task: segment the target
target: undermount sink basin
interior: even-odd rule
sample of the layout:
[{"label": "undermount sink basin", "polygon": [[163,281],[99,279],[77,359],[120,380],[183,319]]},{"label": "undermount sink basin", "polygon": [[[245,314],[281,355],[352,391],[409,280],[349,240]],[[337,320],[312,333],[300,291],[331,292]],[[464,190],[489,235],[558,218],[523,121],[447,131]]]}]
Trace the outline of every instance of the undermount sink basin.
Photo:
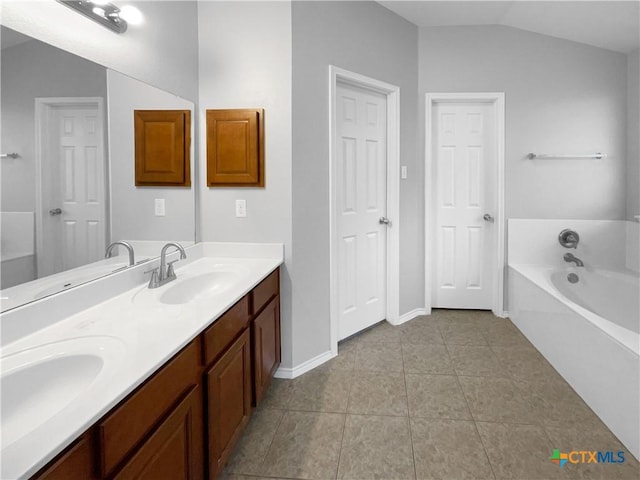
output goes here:
[{"label": "undermount sink basin", "polygon": [[179,278],[176,283],[167,288],[159,297],[159,301],[164,304],[183,304],[197,299],[206,296],[214,295],[222,292],[231,286],[238,278],[238,273],[227,271],[205,273],[181,280]]},{"label": "undermount sink basin", "polygon": [[24,350],[0,358],[1,425],[3,448],[31,432],[71,404],[90,388],[98,379],[114,369],[125,350],[124,344],[115,337],[84,337],[47,344]]}]

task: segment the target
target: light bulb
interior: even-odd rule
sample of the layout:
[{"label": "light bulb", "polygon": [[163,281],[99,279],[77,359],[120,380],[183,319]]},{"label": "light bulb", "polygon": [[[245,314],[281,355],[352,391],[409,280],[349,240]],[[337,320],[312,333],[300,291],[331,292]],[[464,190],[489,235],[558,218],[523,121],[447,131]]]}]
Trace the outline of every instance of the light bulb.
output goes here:
[{"label": "light bulb", "polygon": [[139,25],[143,23],[144,19],[142,14],[139,9],[133,6],[129,5],[124,5],[126,6],[121,7],[119,14],[120,18],[121,18],[131,25]]},{"label": "light bulb", "polygon": [[94,14],[104,17],[106,16],[105,14],[105,10],[102,8],[98,7],[94,7],[92,10]]}]

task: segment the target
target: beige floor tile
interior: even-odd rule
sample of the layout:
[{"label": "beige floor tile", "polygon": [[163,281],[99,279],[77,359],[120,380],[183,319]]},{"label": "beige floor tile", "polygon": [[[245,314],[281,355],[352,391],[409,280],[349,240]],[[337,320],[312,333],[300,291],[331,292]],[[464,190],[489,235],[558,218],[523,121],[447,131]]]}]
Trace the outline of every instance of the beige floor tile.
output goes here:
[{"label": "beige floor tile", "polygon": [[471,376],[479,376],[508,377],[508,373],[491,348],[487,346],[455,345],[448,345],[447,348],[455,371],[458,375]]},{"label": "beige floor tile", "polygon": [[368,344],[390,343],[396,345],[400,344],[400,331],[398,327],[393,326],[387,322],[384,321],[361,333],[357,336],[359,345]]},{"label": "beige floor tile", "polygon": [[532,424],[539,423],[542,419],[538,416],[539,412],[535,411],[525,395],[507,378],[458,376],[474,420],[479,421],[514,423],[528,423]]},{"label": "beige floor tile", "polygon": [[346,412],[352,376],[352,371],[346,370],[324,370],[320,369],[311,371],[298,378],[293,387],[288,407],[289,410],[317,411],[342,413]]},{"label": "beige floor tile", "polygon": [[408,415],[407,397],[403,373],[385,373],[354,371],[349,399],[348,412],[356,414],[383,415],[404,416]]},{"label": "beige floor tile", "polygon": [[315,370],[331,371],[336,370],[349,371],[354,369],[358,342],[356,337],[353,338],[338,344],[338,355],[330,360],[319,366]]},{"label": "beige floor tile", "polygon": [[225,471],[229,473],[246,474],[258,474],[262,473],[262,464],[276,432],[278,426],[285,412],[279,409],[262,408],[254,412],[247,427],[229,460]]},{"label": "beige floor tile", "polygon": [[229,474],[224,474],[217,480],[290,480],[288,479],[284,479],[280,477],[265,477],[261,476]]},{"label": "beige floor tile", "polygon": [[497,480],[507,479],[530,480],[551,480],[569,478],[566,472],[549,460],[553,452],[553,446],[542,427],[535,425],[525,425],[477,422],[478,431]]},{"label": "beige floor tile", "polygon": [[384,372],[403,372],[403,367],[402,354],[400,344],[386,343],[359,343],[357,347],[355,365],[355,370],[362,370]]},{"label": "beige floor tile", "polygon": [[521,380],[540,381],[544,381],[553,378],[560,378],[555,370],[535,348],[522,345],[524,346],[490,346],[499,359],[504,365],[511,377]]},{"label": "beige floor tile", "polygon": [[479,324],[475,324],[466,320],[460,321],[453,320],[455,321],[440,321],[439,324],[440,331],[445,343],[449,345],[489,345],[483,335]]},{"label": "beige floor tile", "polygon": [[271,384],[262,400],[259,408],[273,408],[286,409],[290,400],[295,380],[273,378]]},{"label": "beige floor tile", "polygon": [[405,374],[410,416],[415,417],[456,419],[468,420],[472,418],[462,391],[455,376],[441,375]]},{"label": "beige floor tile", "polygon": [[509,321],[507,320],[503,322],[487,322],[482,328],[482,332],[489,345],[502,346],[522,346],[531,348],[531,344],[517,328]]},{"label": "beige floor tile", "polygon": [[441,480],[494,479],[493,474],[486,454],[476,429],[475,423],[471,421],[411,418],[411,430],[415,460],[416,476],[419,480]]},{"label": "beige floor tile", "polygon": [[337,470],[345,417],[343,414],[287,411],[283,417],[263,464],[263,475],[305,479],[326,479],[335,478]]},{"label": "beige floor tile", "polygon": [[338,473],[338,479],[368,480],[373,479],[386,479],[407,480],[415,478],[411,439],[408,418],[400,417],[348,415],[346,420]]},{"label": "beige floor tile", "polygon": [[402,344],[444,344],[437,321],[428,317],[419,317],[399,326],[400,332],[400,340]]},{"label": "beige floor tile", "polygon": [[535,382],[520,380],[513,380],[515,385],[527,399],[541,419],[540,423],[551,425],[588,424],[596,425],[600,423],[599,419],[576,392],[561,378],[552,377],[548,380]]},{"label": "beige floor tile", "polygon": [[596,425],[592,424],[586,425],[577,424],[569,426],[565,425],[561,426],[545,427],[554,448],[558,449],[563,453],[568,453],[574,451],[601,451],[605,456],[608,451],[612,452],[611,458],[619,462],[618,452],[623,452],[624,462],[616,463],[605,462],[599,463],[583,463],[573,464],[568,462],[563,467],[571,478],[581,479],[614,480],[638,480],[640,476],[640,466],[638,462],[609,430],[602,424]]},{"label": "beige floor tile", "polygon": [[455,374],[445,345],[425,344],[416,345],[412,344],[406,344],[402,346],[402,351],[405,373],[447,374]]}]

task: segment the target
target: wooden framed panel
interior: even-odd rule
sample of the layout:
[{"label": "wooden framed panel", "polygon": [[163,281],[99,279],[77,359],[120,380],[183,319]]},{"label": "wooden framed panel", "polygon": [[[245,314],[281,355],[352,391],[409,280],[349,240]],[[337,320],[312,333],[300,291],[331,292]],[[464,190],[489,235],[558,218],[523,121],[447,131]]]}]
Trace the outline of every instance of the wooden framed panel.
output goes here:
[{"label": "wooden framed panel", "polygon": [[191,125],[191,110],[134,110],[135,150],[135,186],[191,186],[190,163]]},{"label": "wooden framed panel", "polygon": [[235,109],[233,110],[206,110],[207,128],[207,186],[211,187],[224,186],[232,186],[263,187],[265,182],[264,151],[264,109]]}]

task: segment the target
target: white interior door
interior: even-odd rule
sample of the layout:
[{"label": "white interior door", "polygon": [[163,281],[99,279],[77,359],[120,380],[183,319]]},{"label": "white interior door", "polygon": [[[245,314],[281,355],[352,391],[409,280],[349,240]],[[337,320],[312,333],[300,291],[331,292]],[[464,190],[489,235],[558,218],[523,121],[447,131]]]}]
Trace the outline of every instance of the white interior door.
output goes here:
[{"label": "white interior door", "polygon": [[338,279],[338,338],[343,339],[384,319],[386,315],[386,267],[387,225],[379,220],[386,218],[387,160],[386,96],[347,84],[338,83],[336,91],[336,209],[338,245],[337,275]]},{"label": "white interior door", "polygon": [[38,277],[55,273],[89,263],[103,258],[105,247],[105,221],[106,217],[104,139],[102,111],[96,102],[50,105],[47,109],[46,126],[42,140],[45,147],[41,161],[42,205],[42,252],[38,253]]},{"label": "white interior door", "polygon": [[432,305],[437,308],[492,309],[495,246],[491,239],[491,231],[496,208],[496,174],[496,149],[494,111],[492,103],[438,102],[433,109],[432,125],[434,178],[435,227],[434,238],[434,273],[432,297]]}]

